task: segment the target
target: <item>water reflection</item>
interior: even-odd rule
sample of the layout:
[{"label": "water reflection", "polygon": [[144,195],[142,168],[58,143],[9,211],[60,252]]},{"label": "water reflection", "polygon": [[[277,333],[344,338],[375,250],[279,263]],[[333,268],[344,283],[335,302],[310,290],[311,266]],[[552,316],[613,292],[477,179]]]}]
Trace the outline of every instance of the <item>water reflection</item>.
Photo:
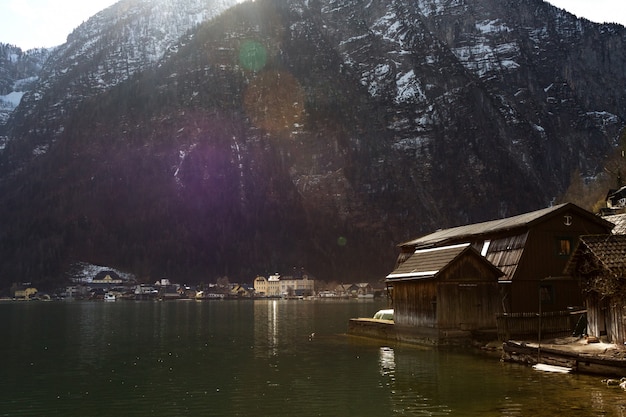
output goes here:
[{"label": "water reflection", "polygon": [[258,356],[267,357],[277,356],[278,352],[278,300],[269,300],[265,301],[254,301],[254,323],[255,345],[255,352]]},{"label": "water reflection", "polygon": [[14,416],[29,415],[171,416],[176,415],[231,416],[383,416],[544,417],[555,415],[625,417],[626,397],[623,391],[602,385],[599,377],[541,373],[519,365],[500,363],[497,358],[452,351],[386,343],[344,335],[348,318],[370,316],[381,306],[367,303],[261,300],[240,302],[90,303],[0,304],[0,356],[4,358],[0,371],[0,415]]},{"label": "water reflection", "polygon": [[395,364],[395,354],[393,348],[387,347],[381,347],[379,350],[380,359],[379,360],[380,368],[380,372],[382,376],[389,376],[392,380],[394,376]]}]

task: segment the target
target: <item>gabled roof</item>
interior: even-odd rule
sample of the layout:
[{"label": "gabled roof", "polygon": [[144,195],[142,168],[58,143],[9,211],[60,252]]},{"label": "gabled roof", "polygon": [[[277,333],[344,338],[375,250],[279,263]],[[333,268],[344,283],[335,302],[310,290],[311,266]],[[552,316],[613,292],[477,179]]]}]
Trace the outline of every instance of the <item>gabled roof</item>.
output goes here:
[{"label": "gabled roof", "polygon": [[618,189],[610,189],[607,194],[606,200],[608,200],[616,198],[623,198],[623,196],[626,196],[626,187],[622,187]]},{"label": "gabled roof", "polygon": [[602,218],[614,224],[615,226],[612,231],[613,234],[617,234],[626,235],[626,214],[617,214],[605,216]]},{"label": "gabled roof", "polygon": [[419,247],[440,246],[444,244],[448,241],[457,241],[461,239],[468,239],[476,236],[499,233],[521,228],[528,228],[536,224],[565,211],[571,210],[582,216],[592,221],[604,224],[609,230],[612,226],[611,223],[571,203],[565,203],[559,205],[511,217],[479,223],[461,226],[440,230],[423,236],[414,240],[400,244],[400,246],[410,246]]},{"label": "gabled roof", "polygon": [[626,235],[587,235],[581,237],[578,245],[573,255],[566,265],[565,271],[573,275],[573,269],[576,267],[578,259],[586,253],[592,254],[606,270],[616,273],[621,274],[626,270]]},{"label": "gabled roof", "polygon": [[389,282],[395,281],[436,278],[438,274],[459,257],[466,252],[471,252],[493,268],[498,274],[502,275],[502,272],[498,270],[484,258],[474,249],[467,243],[449,246],[416,250],[412,256],[399,266],[390,274],[386,277]]}]

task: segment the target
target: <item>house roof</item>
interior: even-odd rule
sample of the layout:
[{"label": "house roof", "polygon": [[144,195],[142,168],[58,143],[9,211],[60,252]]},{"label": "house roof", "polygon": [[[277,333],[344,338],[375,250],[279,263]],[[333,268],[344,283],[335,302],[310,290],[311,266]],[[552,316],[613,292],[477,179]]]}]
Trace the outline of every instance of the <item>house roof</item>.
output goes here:
[{"label": "house roof", "polygon": [[[393,281],[423,279],[434,278],[452,262],[466,252],[470,251],[483,260],[476,250],[471,247],[469,243],[462,244],[433,248],[416,250],[412,256],[396,268],[392,273],[387,276],[387,281]],[[498,269],[498,274],[503,274]],[[494,265],[488,264],[495,269]],[[484,263],[489,263],[486,259]]]},{"label": "house roof", "polygon": [[479,223],[439,230],[410,241],[400,244],[400,246],[410,246],[419,247],[440,246],[449,241],[456,241],[481,235],[494,234],[509,231],[520,228],[527,228],[548,218],[568,210],[576,211],[580,215],[594,221],[604,224],[609,230],[612,226],[611,223],[571,203],[565,203],[558,205],[511,217]]},{"label": "house roof", "polygon": [[618,189],[610,189],[607,194],[606,200],[612,199],[612,198],[616,197],[620,198],[626,195],[626,186]]},{"label": "house roof", "polygon": [[479,249],[488,261],[504,273],[500,280],[503,281],[510,281],[514,277],[523,254],[528,236],[528,231],[525,231],[517,235],[503,237],[489,242],[481,242],[484,246]]},{"label": "house roof", "polygon": [[615,226],[612,231],[613,235],[614,234],[626,235],[626,214],[618,214],[612,215],[605,216],[602,218],[614,224]]},{"label": "house roof", "polygon": [[577,248],[572,257],[568,262],[565,269],[566,272],[572,274],[579,258],[585,253],[590,253],[609,271],[621,273],[626,270],[626,235],[610,235],[589,235],[581,236]]},{"label": "house roof", "polygon": [[103,270],[99,272],[98,272],[94,278],[92,279],[95,280],[106,280],[108,275],[109,279],[116,280],[120,280],[121,282],[121,278],[115,271],[109,270]]}]

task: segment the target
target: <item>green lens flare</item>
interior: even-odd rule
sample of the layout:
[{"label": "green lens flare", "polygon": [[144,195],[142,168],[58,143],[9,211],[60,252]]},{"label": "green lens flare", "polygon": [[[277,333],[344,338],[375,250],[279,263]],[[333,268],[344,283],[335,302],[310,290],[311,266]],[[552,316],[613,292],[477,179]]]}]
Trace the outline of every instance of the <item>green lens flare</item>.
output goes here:
[{"label": "green lens flare", "polygon": [[267,52],[264,46],[255,41],[244,41],[240,47],[239,56],[239,62],[245,69],[256,72],[264,68],[267,60]]}]

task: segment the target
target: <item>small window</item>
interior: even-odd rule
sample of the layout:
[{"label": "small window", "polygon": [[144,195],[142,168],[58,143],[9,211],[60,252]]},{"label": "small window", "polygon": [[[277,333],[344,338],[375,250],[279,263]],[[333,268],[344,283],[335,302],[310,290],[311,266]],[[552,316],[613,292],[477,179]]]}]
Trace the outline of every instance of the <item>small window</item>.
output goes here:
[{"label": "small window", "polygon": [[540,300],[542,304],[552,304],[554,301],[554,293],[552,285],[546,284],[542,284],[540,287]]},{"label": "small window", "polygon": [[487,254],[490,246],[491,242],[490,240],[486,240],[483,244],[483,246],[481,251],[481,255],[484,257],[486,257]]},{"label": "small window", "polygon": [[558,257],[559,256],[567,256],[571,255],[572,251],[572,239],[570,238],[558,238],[557,241],[557,248],[556,248]]}]

